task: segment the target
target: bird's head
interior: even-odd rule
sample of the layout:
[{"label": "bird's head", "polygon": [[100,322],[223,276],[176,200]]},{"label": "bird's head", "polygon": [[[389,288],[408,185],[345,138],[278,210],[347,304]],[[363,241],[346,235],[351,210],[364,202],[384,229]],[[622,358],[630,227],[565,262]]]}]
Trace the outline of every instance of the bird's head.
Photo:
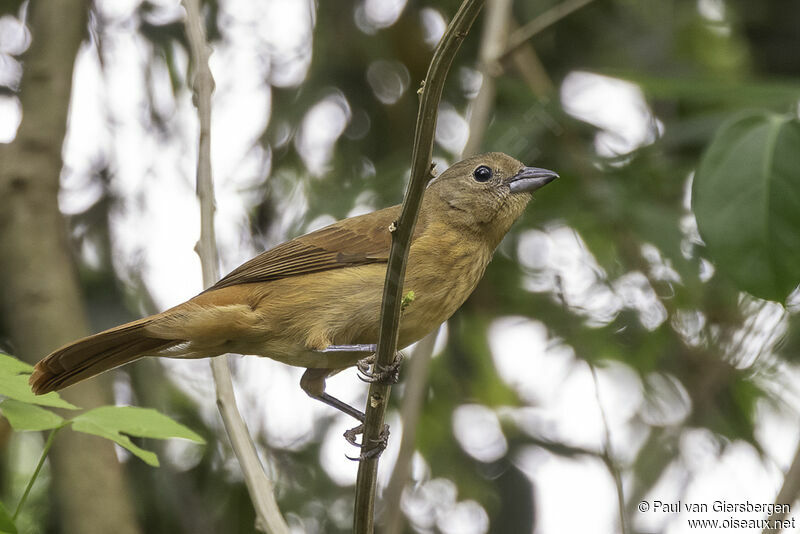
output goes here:
[{"label": "bird's head", "polygon": [[470,228],[487,236],[496,246],[522,212],[532,197],[532,192],[553,181],[559,175],[552,171],[534,167],[527,167],[519,161],[503,153],[495,152],[470,157],[453,165],[430,183],[425,194],[427,200],[439,204],[438,209],[449,223],[464,228]]}]

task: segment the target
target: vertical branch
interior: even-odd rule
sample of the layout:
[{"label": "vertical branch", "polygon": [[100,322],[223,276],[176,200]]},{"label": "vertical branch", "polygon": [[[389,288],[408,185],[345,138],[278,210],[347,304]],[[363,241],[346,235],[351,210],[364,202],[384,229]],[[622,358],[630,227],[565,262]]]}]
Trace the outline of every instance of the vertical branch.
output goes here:
[{"label": "vertical branch", "polygon": [[[419,342],[411,356],[401,408],[403,431],[397,459],[384,495],[383,504],[385,515],[382,521],[386,534],[398,534],[402,532],[404,522],[400,504],[403,490],[410,476],[410,466],[415,448],[416,428],[422,409],[428,381],[428,371],[439,328]],[[472,156],[479,151],[494,104],[495,94],[494,78],[500,73],[498,59],[504,50],[511,16],[511,0],[488,0],[478,57],[480,68],[483,78],[480,90],[473,102],[469,120],[469,138],[460,158]]]},{"label": "vertical branch", "polygon": [[[193,83],[195,104],[197,108],[200,127],[197,173],[197,195],[200,203],[201,221],[201,233],[196,249],[201,261],[204,287],[210,287],[218,278],[218,256],[214,228],[214,217],[215,205],[210,156],[211,95],[215,86],[208,63],[210,51],[206,41],[203,19],[201,15],[198,0],[182,0],[186,11],[185,27],[192,54],[194,77]],[[242,470],[247,487],[256,512],[257,528],[272,534],[288,534],[289,529],[282,516],[275,500],[273,487],[263,468],[245,423],[237,409],[231,377],[226,355],[211,359],[211,366],[216,386],[217,404],[227,433]]]},{"label": "vertical branch", "polygon": [[[461,43],[466,36],[483,4],[483,0],[465,0],[449,25],[435,51],[422,88],[412,153],[411,176],[398,221],[393,226],[392,245],[388,262],[381,309],[379,339],[375,367],[387,367],[393,360],[397,347],[402,289],[409,247],[425,188],[429,177],[438,107],[447,72]],[[370,388],[367,403],[363,437],[362,456],[357,476],[354,518],[354,530],[357,534],[372,533],[374,526],[374,508],[377,474],[378,456],[368,457],[364,453],[378,442],[382,429],[390,389],[387,384],[373,383]]]},{"label": "vertical branch", "polygon": [[618,509],[620,525],[620,532],[624,534],[630,533],[625,508],[625,503],[624,494],[621,476],[619,469],[613,457],[610,430],[606,414],[601,400],[596,369],[593,364],[587,362],[589,366],[594,384],[595,390],[595,394],[604,429],[604,448],[602,458],[614,480],[618,501]]},{"label": "vertical branch", "polygon": [[[785,474],[783,484],[775,500],[775,504],[785,504],[790,506],[795,503],[800,495],[800,443],[798,447],[789,469]],[[769,526],[763,530],[762,534],[779,534],[783,529],[777,525],[786,519],[787,513],[783,509],[772,513],[769,517]]]}]

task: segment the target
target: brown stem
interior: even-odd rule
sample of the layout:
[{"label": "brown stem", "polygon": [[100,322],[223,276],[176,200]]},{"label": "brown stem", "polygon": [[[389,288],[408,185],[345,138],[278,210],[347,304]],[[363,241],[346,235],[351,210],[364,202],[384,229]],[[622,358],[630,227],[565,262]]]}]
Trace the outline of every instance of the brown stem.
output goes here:
[{"label": "brown stem", "polygon": [[[438,107],[447,72],[461,43],[466,36],[483,4],[483,0],[465,0],[451,22],[435,50],[421,93],[421,97],[413,145],[411,176],[404,200],[400,217],[395,225],[385,281],[380,320],[380,329],[376,365],[386,367],[393,361],[397,347],[402,289],[409,247],[425,188],[430,176],[430,166]],[[354,518],[354,530],[356,534],[372,534],[374,527],[374,508],[378,461],[377,456],[361,460],[357,476]],[[377,442],[382,429],[390,389],[389,385],[375,382],[371,385],[367,401],[362,454]]]}]

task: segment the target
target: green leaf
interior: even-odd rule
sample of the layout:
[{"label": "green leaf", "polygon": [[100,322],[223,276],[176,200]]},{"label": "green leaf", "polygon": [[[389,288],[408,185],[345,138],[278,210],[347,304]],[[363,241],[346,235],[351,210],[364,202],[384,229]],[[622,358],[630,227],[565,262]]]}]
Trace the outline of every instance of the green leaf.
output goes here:
[{"label": "green leaf", "polygon": [[0,405],[0,410],[7,419],[13,428],[18,431],[34,431],[51,429],[56,428],[62,425],[64,421],[62,417],[48,410],[42,408],[38,406],[10,399],[5,399]]},{"label": "green leaf", "polygon": [[0,352],[0,373],[18,374],[23,373],[31,374],[33,370],[33,366],[14,357]]},{"label": "green leaf", "polygon": [[120,433],[114,429],[102,426],[90,420],[81,420],[80,416],[73,420],[72,428],[77,431],[98,436],[112,441],[129,451],[149,465],[156,467],[160,465],[156,454],[150,451],[141,448],[136,445],[126,436]]},{"label": "green leaf", "polygon": [[17,534],[17,529],[10,514],[8,512],[2,502],[0,502],[0,533],[5,534]]},{"label": "green leaf", "polygon": [[800,282],[800,121],[793,117],[764,112],[750,112],[736,117],[722,126],[703,156],[694,180],[692,201],[700,233],[707,245],[709,254],[717,268],[735,281],[739,288],[764,299],[783,301]]},{"label": "green leaf", "polygon": [[156,455],[133,444],[125,434],[133,436],[159,439],[178,438],[186,439],[199,443],[205,443],[204,439],[196,433],[165,415],[151,409],[128,407],[104,406],[84,413],[73,419],[73,429],[109,439],[127,449],[147,463],[153,466],[159,466]]},{"label": "green leaf", "polygon": [[77,409],[79,408],[62,399],[57,393],[53,392],[42,395],[36,395],[31,391],[28,381],[33,367],[24,362],[5,354],[0,353],[0,395],[22,402],[44,406],[68,409]]}]

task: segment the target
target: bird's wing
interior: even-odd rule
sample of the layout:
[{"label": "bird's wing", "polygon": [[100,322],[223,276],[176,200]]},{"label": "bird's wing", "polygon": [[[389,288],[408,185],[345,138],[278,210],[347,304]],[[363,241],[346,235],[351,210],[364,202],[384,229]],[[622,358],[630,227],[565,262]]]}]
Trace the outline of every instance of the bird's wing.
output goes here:
[{"label": "bird's wing", "polygon": [[[216,283],[210,290],[241,284],[270,281],[291,276],[327,270],[373,263],[387,263],[391,245],[391,234],[388,227],[400,216],[400,206],[393,206],[382,210],[344,220],[281,244],[259,255],[243,264]],[[415,230],[415,236],[424,229],[425,222],[421,218]]]}]

